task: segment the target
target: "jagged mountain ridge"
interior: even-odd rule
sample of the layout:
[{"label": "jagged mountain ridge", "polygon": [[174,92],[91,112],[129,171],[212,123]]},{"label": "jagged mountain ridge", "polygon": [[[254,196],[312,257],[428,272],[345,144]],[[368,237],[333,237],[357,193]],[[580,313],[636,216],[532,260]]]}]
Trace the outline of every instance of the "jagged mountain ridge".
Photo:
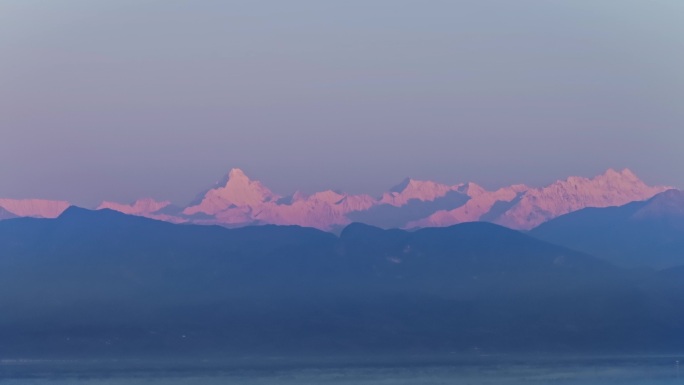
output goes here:
[{"label": "jagged mountain ridge", "polygon": [[[441,227],[470,221],[487,221],[515,229],[530,229],[558,216],[589,207],[606,207],[623,205],[630,202],[646,200],[670,187],[648,186],[629,170],[616,171],[611,169],[593,178],[570,177],[545,187],[535,188],[517,184],[490,191],[472,182],[452,185],[408,178],[378,198],[363,194],[354,195],[330,190],[309,194],[298,192],[290,196],[282,196],[272,191],[261,182],[252,180],[241,169],[232,169],[222,181],[198,196],[196,200],[186,207],[174,207],[171,203],[147,198],[128,204],[105,201],[98,207],[175,223],[216,224],[232,227],[260,224],[297,225],[327,230],[339,229],[352,222],[361,222],[385,228],[404,228]],[[0,207],[12,215],[53,218],[69,206],[67,202],[42,201],[31,206],[27,203],[3,205],[4,200],[0,200]]]}]

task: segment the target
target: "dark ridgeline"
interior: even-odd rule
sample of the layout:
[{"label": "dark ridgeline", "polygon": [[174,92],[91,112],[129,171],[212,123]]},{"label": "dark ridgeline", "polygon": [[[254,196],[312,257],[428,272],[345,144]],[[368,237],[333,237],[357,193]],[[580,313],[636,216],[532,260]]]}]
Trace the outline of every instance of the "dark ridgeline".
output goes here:
[{"label": "dark ridgeline", "polygon": [[645,201],[633,202],[623,206],[603,208],[588,208],[558,217],[532,230],[529,234],[546,241],[583,251],[624,267],[649,267],[658,269],[684,265],[684,191],[668,190]]},{"label": "dark ridgeline", "polygon": [[17,218],[0,221],[0,356],[162,354],[236,354],[413,352],[600,351],[664,351],[684,348],[684,274],[679,268],[658,273],[624,270],[590,256],[489,223],[472,223],[407,232],[352,223],[338,236],[312,229],[292,226],[265,226],[230,229],[214,226],[175,225],[107,210],[91,211],[72,207],[56,219]]}]

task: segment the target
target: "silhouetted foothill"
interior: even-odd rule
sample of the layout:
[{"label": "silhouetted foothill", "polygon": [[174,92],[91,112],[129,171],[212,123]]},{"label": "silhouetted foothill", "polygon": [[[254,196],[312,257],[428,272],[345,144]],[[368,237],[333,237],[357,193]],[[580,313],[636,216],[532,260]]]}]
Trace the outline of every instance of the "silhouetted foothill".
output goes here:
[{"label": "silhouetted foothill", "polygon": [[172,352],[208,351],[269,353],[303,351],[472,351],[474,346],[491,351],[520,350],[609,350],[680,349],[684,334],[683,290],[676,271],[658,273],[623,270],[591,256],[538,240],[519,232],[489,223],[472,223],[413,231],[387,230],[363,224],[350,224],[338,237],[323,231],[295,226],[256,226],[232,229],[216,226],[178,225],[106,210],[93,211],[72,207],[55,219],[16,218],[0,221],[0,305],[6,310],[0,313],[0,353],[17,355],[44,352],[80,354],[113,354],[127,351]]}]

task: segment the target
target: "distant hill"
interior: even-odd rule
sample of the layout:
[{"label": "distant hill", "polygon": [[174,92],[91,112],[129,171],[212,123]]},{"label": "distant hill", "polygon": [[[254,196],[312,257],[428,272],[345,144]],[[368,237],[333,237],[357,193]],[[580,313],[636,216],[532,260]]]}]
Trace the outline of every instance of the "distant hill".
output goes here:
[{"label": "distant hill", "polygon": [[354,353],[374,351],[447,352],[498,351],[653,350],[680,349],[684,343],[684,316],[677,310],[682,297],[673,293],[673,284],[663,283],[654,274],[622,270],[594,257],[538,240],[522,233],[489,223],[471,223],[416,231],[388,230],[361,224],[349,224],[338,237],[316,229],[293,226],[259,226],[231,229],[215,226],[177,225],[107,210],[92,211],[71,207],[56,219],[16,218],[0,222],[0,334],[0,356],[128,354],[134,352],[181,354],[216,352],[239,354],[258,353],[317,352]]},{"label": "distant hill", "polygon": [[684,192],[677,190],[670,190],[659,194],[646,201],[634,202],[623,206],[604,208],[588,208],[556,218],[532,230],[530,234],[541,239],[595,255],[618,265],[627,267],[646,266],[657,268],[665,268],[684,264]]}]

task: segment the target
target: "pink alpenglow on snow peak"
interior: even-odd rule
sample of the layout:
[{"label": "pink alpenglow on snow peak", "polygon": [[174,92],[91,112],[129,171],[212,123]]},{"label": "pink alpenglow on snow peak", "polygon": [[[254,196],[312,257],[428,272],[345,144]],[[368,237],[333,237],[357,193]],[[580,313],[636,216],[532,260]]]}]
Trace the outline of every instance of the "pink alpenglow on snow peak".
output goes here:
[{"label": "pink alpenglow on snow peak", "polygon": [[466,195],[468,199],[458,207],[434,212],[422,219],[407,221],[402,227],[409,228],[435,226],[444,226],[471,221],[486,220],[517,229],[528,229],[557,216],[586,207],[603,207],[623,204],[631,201],[647,199],[668,187],[649,187],[628,170],[618,171],[610,170],[594,178],[572,177],[543,188],[532,188],[520,184],[489,191],[474,183],[467,183],[450,186],[430,181],[407,179],[377,199],[364,195],[350,195],[329,190],[309,195],[297,193],[287,199],[275,194],[261,183],[252,181],[240,170],[233,169],[230,173],[225,184],[207,192],[199,204],[185,209],[183,213],[187,215],[199,212],[209,214],[210,218],[201,219],[202,223],[215,223],[233,225],[264,223],[307,226],[328,230],[351,223],[348,213],[363,212],[378,206],[391,206],[400,210],[413,202],[431,202],[454,192]]},{"label": "pink alpenglow on snow peak", "polygon": [[37,199],[0,199],[0,207],[10,213],[20,217],[54,218],[58,216],[71,205],[70,203],[65,201],[61,201]]},{"label": "pink alpenglow on snow peak", "polygon": [[254,217],[260,222],[287,225],[295,225],[313,227],[328,230],[351,223],[345,215],[350,212],[366,210],[374,205],[375,201],[369,195],[350,195],[328,190],[307,196],[300,194],[294,195],[289,203],[267,202]]},{"label": "pink alpenglow on snow peak", "polygon": [[171,206],[171,201],[157,201],[151,198],[143,198],[137,200],[131,204],[126,204],[104,201],[97,207],[98,210],[103,209],[108,209],[118,211],[125,214],[147,217],[148,218],[177,223],[187,222],[187,219],[172,215],[167,214],[159,211]]},{"label": "pink alpenglow on snow peak", "polygon": [[[545,187],[533,188],[520,184],[513,185],[490,191],[474,183],[464,183],[451,186],[431,181],[407,179],[377,199],[365,194],[353,195],[330,190],[309,194],[298,192],[286,197],[276,194],[259,181],[251,180],[241,169],[232,169],[222,182],[201,194],[198,200],[186,207],[175,207],[168,202],[151,199],[141,199],[131,204],[104,202],[97,208],[117,210],[123,213],[176,223],[217,224],[232,227],[259,224],[298,225],[327,230],[338,229],[352,222],[351,218],[383,218],[377,223],[392,223],[404,228],[445,226],[472,221],[488,221],[516,229],[529,229],[558,216],[587,207],[602,207],[622,205],[634,201],[645,200],[670,188],[663,186],[648,186],[629,170],[616,171],[611,169],[593,178],[570,177]],[[0,220],[17,216],[56,217],[69,206],[68,202],[32,200],[0,200]]]},{"label": "pink alpenglow on snow peak", "polygon": [[97,209],[109,209],[132,215],[150,215],[170,205],[171,201],[164,201],[160,202],[150,198],[144,198],[138,200],[131,204],[124,204],[113,202],[104,201],[99,205]]},{"label": "pink alpenglow on snow peak", "polygon": [[455,191],[455,187],[445,185],[430,181],[422,181],[411,179],[407,179],[399,185],[394,187],[391,191],[383,194],[378,203],[388,204],[399,207],[407,204],[409,200],[416,199],[422,201],[431,201],[444,196],[450,191]]},{"label": "pink alpenglow on snow peak", "polygon": [[508,203],[512,202],[522,194],[529,190],[527,186],[520,184],[502,188],[495,191],[488,191],[474,183],[468,183],[460,190],[467,194],[470,198],[465,204],[452,210],[441,210],[423,219],[407,223],[407,228],[430,227],[441,227],[466,222],[478,221],[482,219],[484,215],[491,212],[495,204],[500,203]]},{"label": "pink alpenglow on snow peak", "polygon": [[600,207],[619,206],[634,201],[646,200],[659,193],[671,189],[671,187],[661,186],[652,187],[645,184],[630,169],[625,169],[619,172],[609,168],[604,174],[596,176],[592,179],[581,177],[570,177],[565,180],[556,182],[546,187],[532,189],[527,191],[520,201],[513,207],[494,221],[497,223],[509,227],[519,229],[531,229],[546,221],[564,214],[588,207]]},{"label": "pink alpenglow on snow peak", "polygon": [[281,197],[275,194],[259,182],[250,180],[241,169],[234,168],[229,172],[224,185],[220,185],[206,192],[203,198],[199,204],[188,207],[182,213],[186,215],[191,215],[199,213],[214,215],[233,208],[248,207],[256,207],[268,202],[275,201]]}]

